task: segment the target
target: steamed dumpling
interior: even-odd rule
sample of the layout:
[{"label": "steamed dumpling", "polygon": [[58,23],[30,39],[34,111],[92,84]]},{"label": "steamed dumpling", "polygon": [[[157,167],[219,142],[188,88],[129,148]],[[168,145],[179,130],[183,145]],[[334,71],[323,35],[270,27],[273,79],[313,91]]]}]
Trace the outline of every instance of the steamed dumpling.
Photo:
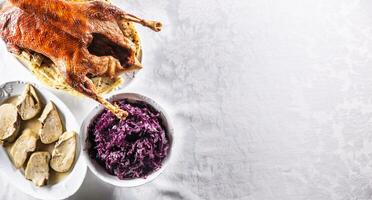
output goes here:
[{"label": "steamed dumpling", "polygon": [[39,98],[34,88],[29,84],[27,84],[22,94],[19,98],[17,102],[17,106],[18,112],[22,120],[28,120],[34,118],[41,110],[41,103]]},{"label": "steamed dumpling", "polygon": [[73,164],[75,158],[76,150],[76,133],[74,132],[66,132],[61,135],[61,136],[55,146],[52,153],[52,158],[50,162],[50,164],[51,168],[58,172],[66,172],[70,169]]},{"label": "steamed dumpling", "polygon": [[13,142],[18,135],[18,134],[20,127],[20,120],[17,112],[17,108],[14,105],[10,104],[4,104],[0,106],[0,141],[2,141]]},{"label": "steamed dumpling", "polygon": [[42,143],[47,144],[53,143],[53,142],[57,141],[62,134],[63,132],[63,127],[61,119],[57,110],[54,104],[50,101],[45,107],[42,114],[39,119],[42,125],[42,127],[39,132],[40,139]]}]

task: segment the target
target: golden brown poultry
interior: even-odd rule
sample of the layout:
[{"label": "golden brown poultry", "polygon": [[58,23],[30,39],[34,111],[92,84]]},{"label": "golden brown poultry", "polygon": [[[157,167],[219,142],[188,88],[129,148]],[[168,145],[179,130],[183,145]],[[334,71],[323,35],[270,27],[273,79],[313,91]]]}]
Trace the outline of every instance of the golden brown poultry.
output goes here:
[{"label": "golden brown poultry", "polygon": [[116,77],[128,69],[142,67],[135,54],[136,50],[132,41],[125,37],[118,25],[123,21],[129,21],[139,23],[156,31],[160,31],[161,27],[161,23],[153,21],[141,19],[125,12],[118,8],[108,3],[100,1],[82,2],[69,2],[62,0],[9,0],[0,10],[0,35],[7,45],[10,52],[17,54],[22,49],[28,49],[44,55],[54,62],[58,69],[65,77],[67,83],[77,91],[96,100],[120,118],[125,118],[127,113],[98,95],[92,82],[87,76],[99,76]]}]

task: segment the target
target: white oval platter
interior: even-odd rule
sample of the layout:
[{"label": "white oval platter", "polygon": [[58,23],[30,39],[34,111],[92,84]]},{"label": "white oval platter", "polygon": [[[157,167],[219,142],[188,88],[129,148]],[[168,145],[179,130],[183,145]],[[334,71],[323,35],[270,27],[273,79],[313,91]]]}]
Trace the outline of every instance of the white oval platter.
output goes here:
[{"label": "white oval platter", "polygon": [[[64,199],[69,197],[75,193],[80,187],[86,175],[87,167],[81,155],[80,146],[80,139],[77,139],[77,148],[75,164],[70,174],[58,183],[53,185],[48,185],[41,187],[36,187],[30,180],[26,180],[22,172],[14,167],[6,151],[3,147],[0,147],[0,174],[3,180],[7,180],[15,187],[21,191],[35,198],[48,200],[55,199]],[[61,117],[65,126],[66,130],[73,131],[79,134],[80,127],[73,115],[66,105],[61,100],[46,89],[37,85],[31,83],[35,88],[39,96],[44,104],[50,100],[54,102],[61,115]],[[5,83],[0,85],[0,105],[7,99],[12,96],[19,95],[21,94],[27,82],[19,81]],[[80,138],[80,136],[76,137]]]}]

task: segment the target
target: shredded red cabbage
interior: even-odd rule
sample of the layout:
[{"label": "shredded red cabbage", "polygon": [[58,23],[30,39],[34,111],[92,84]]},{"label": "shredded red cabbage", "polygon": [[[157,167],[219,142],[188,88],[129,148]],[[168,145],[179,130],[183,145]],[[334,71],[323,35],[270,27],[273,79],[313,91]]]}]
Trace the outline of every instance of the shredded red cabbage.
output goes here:
[{"label": "shredded red cabbage", "polygon": [[88,139],[91,145],[89,152],[91,158],[97,161],[100,165],[104,167],[108,173],[115,175],[120,179],[146,178],[147,176],[161,167],[163,161],[169,153],[170,145],[169,139],[166,133],[159,113],[154,109],[145,103],[129,103],[126,99],[115,102],[122,109],[128,112],[129,116],[124,120],[120,120],[114,115],[106,109],[95,118],[88,128]]}]

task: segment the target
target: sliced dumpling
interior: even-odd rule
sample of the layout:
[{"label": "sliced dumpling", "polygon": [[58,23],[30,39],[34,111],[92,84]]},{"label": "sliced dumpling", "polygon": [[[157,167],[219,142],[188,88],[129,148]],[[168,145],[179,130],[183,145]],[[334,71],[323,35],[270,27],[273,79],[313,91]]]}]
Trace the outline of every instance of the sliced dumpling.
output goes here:
[{"label": "sliced dumpling", "polygon": [[63,132],[63,127],[61,119],[57,110],[55,106],[52,102],[48,102],[48,103],[45,107],[42,114],[39,119],[42,125],[42,127],[39,132],[40,139],[42,143],[47,144],[53,143],[53,142],[57,141]]},{"label": "sliced dumpling", "polygon": [[55,146],[52,153],[52,158],[50,162],[50,164],[51,168],[58,172],[65,172],[69,171],[73,164],[75,158],[76,150],[76,133],[74,132],[66,132],[61,135],[61,136]]},{"label": "sliced dumpling", "polygon": [[16,140],[11,149],[10,154],[11,157],[16,168],[21,168],[26,160],[29,152],[31,152],[35,151],[38,138],[39,138],[38,134],[34,132],[30,129],[25,129],[22,133],[20,137]]},{"label": "sliced dumpling", "polygon": [[31,155],[26,167],[25,171],[25,175],[26,179],[30,180],[37,186],[42,186],[46,184],[47,184],[49,177],[49,166],[50,156],[49,152],[36,152]]},{"label": "sliced dumpling", "polygon": [[22,94],[19,98],[17,102],[17,106],[18,112],[20,116],[23,120],[28,120],[34,118],[41,110],[41,102],[34,88],[34,87],[29,84],[27,84]]},{"label": "sliced dumpling", "polygon": [[17,136],[20,128],[20,120],[17,112],[17,108],[14,105],[10,104],[4,104],[0,106],[0,140],[2,141],[13,142]]}]

